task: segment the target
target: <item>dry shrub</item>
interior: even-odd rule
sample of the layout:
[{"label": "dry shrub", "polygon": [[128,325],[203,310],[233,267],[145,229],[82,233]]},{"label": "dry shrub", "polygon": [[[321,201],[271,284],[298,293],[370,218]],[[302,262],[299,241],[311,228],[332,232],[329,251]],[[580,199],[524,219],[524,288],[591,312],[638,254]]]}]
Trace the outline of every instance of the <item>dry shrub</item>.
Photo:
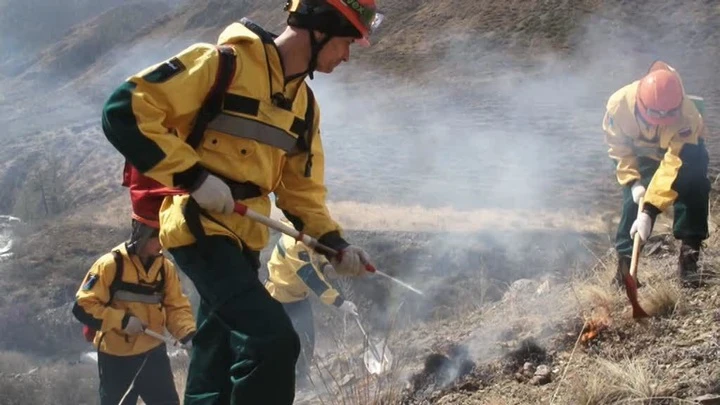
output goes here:
[{"label": "dry shrub", "polygon": [[7,405],[44,404],[63,405],[94,405],[98,403],[97,378],[97,369],[95,365],[58,363],[53,364],[39,365],[30,358],[24,355],[12,352],[1,352],[0,357],[0,404]]},{"label": "dry shrub", "polygon": [[681,309],[681,302],[682,293],[677,281],[673,278],[669,279],[665,278],[659,278],[656,282],[642,289],[640,296],[642,306],[650,316],[668,316],[673,314],[679,309]]},{"label": "dry shrub", "polygon": [[665,383],[660,378],[659,370],[647,359],[626,359],[619,362],[615,362],[603,359],[594,359],[577,371],[571,382],[571,397],[574,403],[590,405],[606,405],[622,403],[638,403],[660,397]]}]

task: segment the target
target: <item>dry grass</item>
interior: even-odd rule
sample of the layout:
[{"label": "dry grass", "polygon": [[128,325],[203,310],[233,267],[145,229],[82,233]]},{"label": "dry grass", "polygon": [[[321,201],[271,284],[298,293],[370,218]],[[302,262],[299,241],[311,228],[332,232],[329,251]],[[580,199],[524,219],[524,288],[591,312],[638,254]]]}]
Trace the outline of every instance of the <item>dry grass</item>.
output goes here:
[{"label": "dry grass", "polygon": [[656,282],[642,289],[641,305],[650,316],[668,316],[672,315],[682,308],[682,295],[680,287],[675,279],[666,279],[660,279]]},{"label": "dry grass", "polygon": [[609,361],[604,359],[594,359],[577,371],[570,382],[571,397],[574,403],[589,405],[600,405],[626,403],[643,403],[648,400],[663,398],[666,382],[662,380],[662,373],[647,359],[628,359],[618,362]]},{"label": "dry grass", "polygon": [[86,364],[48,363],[42,364],[27,356],[12,352],[0,352],[0,404],[7,405],[44,404],[63,405],[90,405],[98,403],[97,384],[97,369],[95,365]]},{"label": "dry grass", "polygon": [[[376,331],[368,330],[371,339],[379,343],[378,348],[382,357],[386,351],[392,356],[392,363],[387,371],[379,375],[370,374],[363,362],[363,355],[369,348],[366,341],[358,334],[349,335],[344,330],[341,337],[331,331],[336,353],[320,361],[316,355],[311,362],[310,386],[314,392],[314,398],[298,398],[295,403],[304,404],[341,405],[386,405],[400,403],[412,360],[408,346],[400,347],[390,344],[396,321],[402,307],[402,302],[392,313],[393,318],[388,329],[382,333]],[[347,344],[351,341],[356,341],[354,337],[359,337],[363,343],[360,347]]]}]

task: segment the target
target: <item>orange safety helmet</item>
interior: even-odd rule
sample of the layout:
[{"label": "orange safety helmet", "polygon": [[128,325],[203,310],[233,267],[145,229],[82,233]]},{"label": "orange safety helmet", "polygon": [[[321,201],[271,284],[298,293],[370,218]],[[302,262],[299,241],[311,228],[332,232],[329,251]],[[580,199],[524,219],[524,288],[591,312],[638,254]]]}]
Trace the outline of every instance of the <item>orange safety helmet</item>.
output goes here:
[{"label": "orange safety helmet", "polygon": [[287,25],[316,30],[334,36],[345,36],[358,38],[357,43],[364,47],[370,46],[369,38],[373,31],[380,25],[384,18],[383,14],[378,12],[375,0],[288,0],[284,9],[290,13]]},{"label": "orange safety helmet", "polygon": [[684,90],[679,76],[675,70],[671,68],[666,64],[657,65],[657,62],[644,77],[640,81],[638,86],[636,99],[637,109],[643,119],[648,123],[652,125],[671,125],[677,121],[681,113],[682,105],[684,98]]}]

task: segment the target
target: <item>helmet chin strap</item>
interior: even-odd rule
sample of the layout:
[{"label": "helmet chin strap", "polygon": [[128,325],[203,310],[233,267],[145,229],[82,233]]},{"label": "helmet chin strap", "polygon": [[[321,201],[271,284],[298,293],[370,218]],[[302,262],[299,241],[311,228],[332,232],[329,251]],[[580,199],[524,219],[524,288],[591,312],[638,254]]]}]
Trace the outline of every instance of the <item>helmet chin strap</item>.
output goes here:
[{"label": "helmet chin strap", "polygon": [[308,29],[310,45],[311,55],[307,70],[303,72],[293,75],[286,80],[290,81],[307,74],[312,81],[314,78],[314,72],[317,67],[317,62],[319,54],[324,46],[332,39],[332,35],[326,34],[324,38],[320,41],[315,37],[314,30]]}]

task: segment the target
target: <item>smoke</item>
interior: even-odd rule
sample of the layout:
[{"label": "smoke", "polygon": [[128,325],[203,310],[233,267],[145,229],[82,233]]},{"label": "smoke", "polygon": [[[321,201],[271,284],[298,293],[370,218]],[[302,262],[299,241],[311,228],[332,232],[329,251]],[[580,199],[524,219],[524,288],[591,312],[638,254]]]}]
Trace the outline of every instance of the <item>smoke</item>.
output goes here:
[{"label": "smoke", "polygon": [[[342,66],[331,76],[319,74],[311,83],[321,107],[321,124],[329,198],[338,217],[352,217],[361,226],[372,217],[388,220],[405,231],[393,233],[367,249],[377,257],[379,267],[427,292],[423,301],[394,285],[383,282],[390,298],[373,307],[380,323],[397,315],[392,312],[400,302],[413,301],[401,310],[414,311],[407,321],[432,319],[432,313],[450,305],[445,315],[462,306],[482,305],[485,299],[498,299],[517,278],[565,276],[589,263],[592,256],[578,240],[591,237],[579,234],[604,211],[618,212],[619,192],[603,139],[601,124],[607,98],[618,88],[642,76],[654,59],[663,59],[678,69],[688,90],[707,97],[710,128],[720,125],[712,102],[720,95],[716,71],[717,15],[699,18],[688,2],[686,8],[658,14],[649,4],[633,4],[634,13],[608,7],[588,17],[575,32],[572,55],[540,51],[529,55],[512,54],[498,48],[484,38],[465,35],[452,42],[439,60],[403,71],[387,72],[388,61],[380,59]],[[34,110],[21,110],[8,103],[2,105],[3,120],[13,121],[8,133],[19,134],[50,127],[60,128],[77,121],[99,123],[101,100],[127,76],[167,58],[200,39],[214,42],[217,32],[168,30],[130,45],[106,49],[89,73],[52,94],[53,108],[40,102],[52,98],[45,94],[34,94]],[[540,324],[551,325],[566,315],[560,295],[531,300],[534,289],[519,295],[516,312],[491,314],[469,340],[474,358],[485,358],[497,353],[492,345],[511,322],[531,313]],[[92,152],[104,149],[114,159],[119,159],[97,132],[85,132],[82,139],[73,131],[62,132],[63,137],[52,138],[58,148],[82,144]],[[3,87],[2,98],[14,102],[36,89],[16,84]],[[457,226],[466,232],[452,235],[439,230]],[[424,233],[411,231],[416,221],[432,225],[423,227]],[[73,168],[98,168],[93,162],[78,162]],[[571,218],[554,228],[555,218]],[[35,140],[51,134],[36,132]],[[36,112],[42,119],[27,119]],[[603,230],[596,226],[596,239]]]},{"label": "smoke", "polygon": [[[719,62],[713,47],[718,15],[699,19],[700,2],[684,9],[654,9],[652,4],[638,4],[635,12],[609,6],[586,18],[575,31],[572,54],[538,52],[529,65],[527,55],[515,57],[496,49],[479,37],[457,41],[444,57],[417,77],[408,77],[405,72],[382,72],[383,60],[371,60],[361,66],[339,66],[340,75],[320,75],[311,83],[321,107],[321,125],[329,199],[350,211],[355,201],[360,224],[374,204],[378,218],[386,205],[406,206],[407,212],[392,211],[394,224],[422,222],[421,216],[442,216],[448,211],[467,212],[467,219],[483,208],[503,215],[505,209],[524,210],[525,215],[508,216],[503,230],[482,227],[454,238],[445,233],[396,233],[382,243],[406,246],[419,237],[428,239],[423,254],[399,254],[388,257],[387,246],[370,245],[397,276],[429,292],[425,304],[418,307],[420,311],[431,311],[453,302],[459,309],[464,299],[481,301],[476,297],[457,296],[469,284],[502,282],[506,286],[519,278],[547,277],[565,280],[578,269],[587,269],[594,259],[584,240],[594,237],[599,252],[611,247],[607,229],[597,229],[594,236],[578,234],[585,222],[595,221],[605,212],[619,214],[620,194],[601,128],[607,100],[619,88],[640,78],[655,59],[662,59],[679,70],[689,93],[716,100],[720,93],[714,68]],[[491,315],[469,340],[475,358],[488,358],[498,353],[493,344],[512,322],[534,315],[540,329],[553,326],[569,315],[565,293],[534,300],[534,290],[519,296],[518,312]],[[524,229],[527,223],[549,215],[574,216],[578,224],[531,233]],[[413,294],[391,285],[390,301],[377,304],[372,311],[387,312],[377,318],[389,319],[394,314],[386,313]],[[718,115],[708,108],[707,125],[718,127]],[[429,314],[413,314],[424,320]]]}]

